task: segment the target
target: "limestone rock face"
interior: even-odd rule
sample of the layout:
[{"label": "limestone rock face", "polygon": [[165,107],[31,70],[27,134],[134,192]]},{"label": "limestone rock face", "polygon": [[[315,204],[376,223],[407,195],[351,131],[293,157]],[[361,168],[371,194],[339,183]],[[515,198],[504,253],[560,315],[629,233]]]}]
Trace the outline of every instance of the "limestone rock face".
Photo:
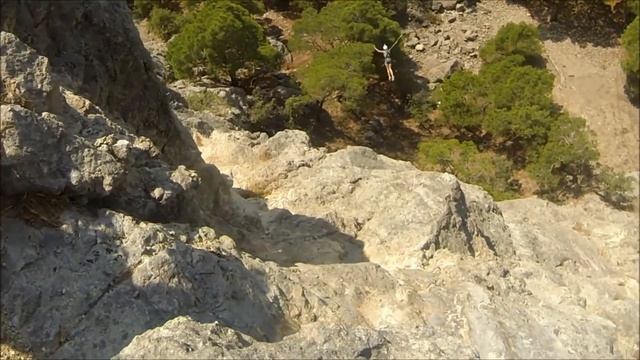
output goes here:
[{"label": "limestone rock face", "polygon": [[212,229],[181,224],[157,224],[141,222],[125,215],[108,210],[101,210],[95,215],[83,214],[72,208],[62,212],[58,219],[63,225],[58,228],[40,228],[16,218],[2,218],[3,283],[2,302],[4,312],[13,315],[9,318],[3,318],[4,326],[13,328],[34,352],[59,358],[106,358],[114,355],[140,333],[178,315],[189,315],[201,322],[220,321],[263,341],[273,341],[283,336],[287,328],[276,298],[265,293],[264,279],[246,268],[235,255],[237,250]]},{"label": "limestone rock face", "polygon": [[10,1],[2,3],[2,30],[13,34],[25,44],[47,59],[52,72],[56,74],[58,82],[73,93],[86,99],[105,111],[107,116],[138,135],[151,139],[168,161],[176,165],[180,163],[191,167],[198,161],[197,153],[187,133],[182,130],[169,110],[165,88],[155,76],[153,62],[143,46],[125,1],[99,1],[88,4],[77,1],[68,1],[56,3],[40,2],[20,2]]},{"label": "limestone rock face", "polygon": [[478,187],[460,183],[451,175],[421,172],[407,162],[398,161],[379,155],[365,147],[351,147],[328,155],[322,150],[311,149],[306,134],[299,131],[284,131],[269,139],[264,136],[254,140],[248,132],[231,131],[219,133],[215,132],[202,148],[205,160],[218,164],[221,170],[233,178],[234,186],[265,194],[268,207],[287,209],[295,214],[325,220],[340,231],[363,242],[365,255],[369,260],[390,267],[419,267],[426,263],[436,250],[446,248],[458,253],[476,256],[490,255],[509,256],[513,251],[509,234],[497,208],[489,196]]},{"label": "limestone rock face", "polygon": [[[251,242],[245,244],[247,251],[283,264],[283,260],[271,254],[272,249],[282,249],[289,256],[312,250],[315,243],[328,244],[322,234],[309,238],[284,236],[293,233],[289,215],[322,219],[357,243],[362,243],[362,258],[356,264],[323,266],[295,264],[287,277],[271,280],[286,294],[315,294],[324,299],[323,306],[299,305],[294,296],[287,299],[285,308],[295,323],[301,324],[299,332],[288,337],[300,342],[308,322],[344,323],[367,326],[378,331],[366,335],[375,346],[361,351],[381,357],[581,357],[634,357],[638,352],[638,336],[630,329],[638,324],[638,274],[637,215],[607,208],[598,198],[586,197],[582,203],[560,206],[535,198],[496,203],[480,188],[460,182],[450,175],[420,172],[407,163],[380,156],[366,148],[354,147],[314,157],[303,134],[288,130],[271,139],[247,132],[226,131],[218,134],[214,131],[210,140],[203,140],[201,148],[210,161],[221,163],[221,171],[231,176],[236,187],[248,187],[263,180],[270,184],[261,218],[267,232],[280,231],[277,236],[263,236],[263,250]],[[154,332],[135,339],[123,355],[157,342]],[[238,164],[251,164],[252,177],[221,150],[231,146],[221,139],[237,144]],[[279,150],[283,157],[259,157],[270,142],[287,145]],[[277,354],[305,357],[305,352],[290,353],[284,342],[266,345]],[[304,166],[287,168],[280,165],[292,153],[307,161]],[[327,324],[324,333],[312,335],[331,343],[331,326]],[[288,209],[279,222],[267,215],[278,209]],[[352,349],[344,346],[345,353],[331,353],[338,357],[354,357]],[[203,348],[196,356],[216,356]],[[344,255],[332,261],[352,262]],[[234,351],[231,357],[253,356]],[[299,268],[299,280],[291,275]],[[374,268],[367,266],[369,262],[382,265]],[[252,343],[241,351],[257,348]],[[286,285],[288,280],[301,285]],[[314,354],[326,354],[319,348]]]},{"label": "limestone rock face", "polygon": [[563,207],[533,198],[496,203],[481,188],[460,182],[452,175],[419,171],[409,163],[390,159],[363,147],[351,147],[332,153],[311,146],[303,131],[285,131],[272,136],[236,130],[224,121],[196,111],[184,111],[205,161],[219,166],[224,176],[200,158],[194,142],[167,108],[162,89],[149,69],[124,2],[2,2],[2,131],[2,211],[0,225],[0,340],[40,358],[608,358],[638,358],[638,214],[611,209],[591,195]]},{"label": "limestone rock face", "polygon": [[[3,134],[2,150],[2,193],[6,196],[34,193],[80,197],[86,200],[97,200],[114,209],[118,209],[144,219],[163,220],[176,220],[200,217],[197,198],[210,199],[213,204],[204,207],[210,209],[215,206],[215,199],[224,188],[216,189],[217,183],[222,183],[222,179],[213,166],[193,164],[202,174],[181,164],[173,167],[162,160],[161,151],[150,139],[133,134],[128,128],[112,120],[98,106],[60,85],[47,60],[10,33],[1,32],[2,70],[9,75],[3,78],[3,103],[0,108],[3,121],[0,127]],[[210,187],[204,191],[198,187],[204,182]],[[191,162],[187,154],[185,163]]]}]

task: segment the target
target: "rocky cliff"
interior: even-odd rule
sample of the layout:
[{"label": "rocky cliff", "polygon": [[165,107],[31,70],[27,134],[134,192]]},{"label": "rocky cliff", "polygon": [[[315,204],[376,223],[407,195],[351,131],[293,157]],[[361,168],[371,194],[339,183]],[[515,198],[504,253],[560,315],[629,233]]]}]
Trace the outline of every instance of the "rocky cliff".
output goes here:
[{"label": "rocky cliff", "polygon": [[209,113],[175,113],[169,108],[163,85],[157,81],[124,3],[93,2],[3,2],[2,15],[2,216],[1,269],[2,341],[41,357],[70,358],[312,358],[538,357],[605,358],[638,357],[638,215],[610,209],[592,196],[562,207],[535,198],[496,203],[479,187],[462,183],[449,174],[421,172],[408,163],[381,156],[366,148],[352,147],[332,153],[311,146],[305,133],[289,130],[270,137],[212,124],[206,135],[191,129],[198,140],[199,150],[184,125],[207,121]]}]

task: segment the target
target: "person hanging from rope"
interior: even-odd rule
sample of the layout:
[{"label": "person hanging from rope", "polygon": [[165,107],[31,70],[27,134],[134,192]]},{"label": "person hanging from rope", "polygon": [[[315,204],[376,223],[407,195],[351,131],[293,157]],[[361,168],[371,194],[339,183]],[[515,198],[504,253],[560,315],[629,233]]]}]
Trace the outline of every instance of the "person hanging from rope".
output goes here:
[{"label": "person hanging from rope", "polygon": [[395,80],[394,73],[392,67],[392,62],[391,58],[390,53],[393,48],[398,42],[402,36],[402,33],[393,44],[390,48],[385,44],[383,44],[383,48],[382,50],[378,49],[374,44],[374,49],[378,52],[383,54],[384,58],[384,62],[388,77],[389,81],[393,81]]}]

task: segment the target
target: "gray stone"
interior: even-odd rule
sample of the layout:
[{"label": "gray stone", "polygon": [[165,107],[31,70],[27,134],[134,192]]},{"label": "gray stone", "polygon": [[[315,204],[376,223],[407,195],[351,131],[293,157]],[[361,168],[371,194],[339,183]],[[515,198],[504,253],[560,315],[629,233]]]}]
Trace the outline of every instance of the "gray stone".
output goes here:
[{"label": "gray stone", "polygon": [[418,44],[420,40],[416,37],[411,37],[405,42],[405,46],[410,47],[408,48],[413,48]]},{"label": "gray stone", "polygon": [[474,41],[478,38],[478,34],[475,32],[467,32],[469,33],[465,34],[465,41]]},{"label": "gray stone", "polygon": [[[123,51],[139,56],[139,42],[121,29],[132,29],[129,10],[122,3],[90,2],[78,7],[62,2],[59,9],[34,3],[3,3],[3,22],[10,13],[6,27],[21,31],[20,36],[2,33],[2,179],[0,324],[3,340],[32,353],[35,358],[611,358],[639,358],[639,254],[637,213],[613,210],[591,194],[562,206],[533,197],[497,203],[480,187],[463,183],[450,174],[420,171],[408,162],[394,160],[363,147],[352,147],[329,153],[325,148],[313,148],[304,131],[282,131],[274,136],[240,131],[205,112],[182,111],[177,114],[187,126],[205,123],[212,128],[207,136],[192,130],[205,161],[221,165],[224,176],[194,161],[188,139],[165,139],[181,134],[166,121],[174,116],[164,103],[151,72],[135,62],[135,55],[120,61]],[[202,88],[233,100],[233,89],[215,89],[206,83]],[[83,69],[67,68],[54,56],[65,56]],[[114,101],[127,97],[139,102],[134,110]],[[443,64],[443,78],[460,65]],[[372,119],[372,132],[385,128],[377,119]],[[437,70],[436,58],[423,57],[427,63]],[[18,39],[29,39],[38,46],[29,47]],[[63,86],[58,78],[76,79]]]},{"label": "gray stone", "polygon": [[457,0],[433,0],[433,6],[438,6],[435,4],[440,4],[441,7],[445,10],[454,10],[456,7]]},{"label": "gray stone", "polygon": [[461,64],[459,60],[456,59],[452,60],[448,60],[442,64],[434,67],[430,68],[427,73],[427,77],[430,82],[441,82],[450,75],[457,70],[461,69]]},{"label": "gray stone", "polygon": [[415,46],[415,50],[420,52],[425,50],[425,48],[424,44],[418,44]]}]

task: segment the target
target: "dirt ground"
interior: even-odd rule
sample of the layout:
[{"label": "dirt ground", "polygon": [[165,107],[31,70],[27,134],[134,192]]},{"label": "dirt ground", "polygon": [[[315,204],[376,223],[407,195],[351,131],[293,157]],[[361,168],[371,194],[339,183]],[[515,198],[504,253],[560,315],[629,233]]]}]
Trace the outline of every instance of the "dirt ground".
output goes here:
[{"label": "dirt ground", "polygon": [[619,64],[620,52],[619,47],[607,48],[590,46],[580,47],[568,39],[559,42],[545,41],[545,48],[550,69],[557,75],[553,94],[555,101],[561,105],[571,114],[585,118],[588,125],[596,134],[601,163],[623,171],[638,171],[640,160],[639,154],[640,138],[640,116],[639,109],[631,104],[624,92],[625,75]]}]

